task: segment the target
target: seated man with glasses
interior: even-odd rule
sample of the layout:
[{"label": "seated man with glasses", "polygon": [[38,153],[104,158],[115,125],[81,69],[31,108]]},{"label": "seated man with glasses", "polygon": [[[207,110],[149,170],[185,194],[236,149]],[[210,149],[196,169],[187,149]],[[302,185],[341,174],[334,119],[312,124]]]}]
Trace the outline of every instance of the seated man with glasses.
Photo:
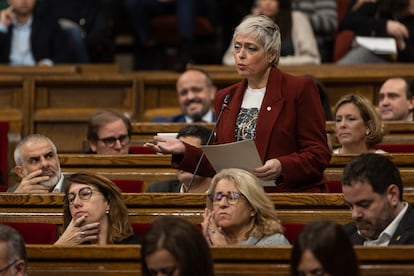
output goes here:
[{"label": "seated man with glasses", "polygon": [[88,124],[87,135],[87,139],[89,143],[90,151],[87,153],[106,154],[116,155],[119,154],[129,154],[129,145],[131,134],[131,130],[132,128],[130,120],[123,114],[112,110],[103,110],[97,112],[91,116]]},{"label": "seated man with glasses", "polygon": [[258,178],[249,172],[241,169],[233,168],[229,169],[224,169],[213,177],[208,194],[207,207],[204,214],[204,220],[202,223],[203,234],[210,245],[218,246],[229,245],[251,245],[266,246],[290,244],[283,234],[283,228],[278,219],[274,205],[265,191]]},{"label": "seated man with glasses", "polygon": [[0,275],[8,275],[27,276],[27,257],[26,252],[25,243],[22,237],[17,230],[7,225],[0,224]]}]

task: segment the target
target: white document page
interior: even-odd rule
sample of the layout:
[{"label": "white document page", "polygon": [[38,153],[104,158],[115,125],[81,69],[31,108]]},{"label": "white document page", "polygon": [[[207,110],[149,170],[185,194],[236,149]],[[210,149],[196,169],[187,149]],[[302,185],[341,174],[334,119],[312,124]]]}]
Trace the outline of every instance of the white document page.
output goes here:
[{"label": "white document page", "polygon": [[[217,173],[224,168],[238,168],[246,170],[251,172],[254,168],[259,167],[263,165],[255,144],[254,140],[244,140],[231,143],[214,145],[206,145],[202,146],[203,151],[205,155]],[[262,186],[275,186],[274,181],[262,181]]]},{"label": "white document page", "polygon": [[397,53],[397,47],[396,42],[394,38],[382,37],[370,37],[356,36],[356,42],[357,44],[370,50],[377,54],[393,54]]}]

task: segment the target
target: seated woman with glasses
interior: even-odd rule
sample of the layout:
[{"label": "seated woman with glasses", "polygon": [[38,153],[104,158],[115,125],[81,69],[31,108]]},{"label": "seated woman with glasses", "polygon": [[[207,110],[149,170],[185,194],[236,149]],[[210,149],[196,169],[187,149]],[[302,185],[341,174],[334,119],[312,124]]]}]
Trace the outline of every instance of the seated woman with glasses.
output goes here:
[{"label": "seated woman with glasses", "polygon": [[74,173],[68,179],[69,185],[65,186],[64,215],[64,232],[55,244],[60,245],[95,244],[138,244],[139,240],[134,234],[130,223],[128,219],[128,211],[126,206],[122,200],[119,188],[111,181],[105,177],[94,174],[86,173]]},{"label": "seated woman with glasses", "polygon": [[92,115],[88,123],[87,136],[90,149],[87,153],[106,154],[116,155],[119,154],[129,154],[129,145],[131,134],[131,130],[132,128],[130,120],[123,114],[112,110],[101,110]]},{"label": "seated woman with glasses", "polygon": [[144,237],[141,248],[141,263],[142,275],[148,276],[157,275],[166,275],[171,276],[184,275],[210,276],[214,275],[212,258],[209,246],[200,231],[190,222],[182,218],[167,216],[161,216],[154,221]]},{"label": "seated woman with glasses", "polygon": [[213,177],[210,188],[208,192],[207,205],[204,215],[204,220],[202,224],[203,233],[210,245],[257,245],[261,246],[270,245],[279,245],[290,244],[283,234],[283,228],[279,221],[275,210],[274,205],[267,195],[258,179],[251,173],[241,169],[232,168],[230,169],[224,169]]}]

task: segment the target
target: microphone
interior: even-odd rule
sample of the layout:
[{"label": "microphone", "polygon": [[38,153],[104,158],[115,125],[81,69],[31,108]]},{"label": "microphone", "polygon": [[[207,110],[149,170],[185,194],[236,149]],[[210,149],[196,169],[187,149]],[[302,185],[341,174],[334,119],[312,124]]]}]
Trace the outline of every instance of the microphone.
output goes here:
[{"label": "microphone", "polygon": [[[227,107],[231,99],[231,95],[230,94],[226,94],[223,100],[223,104],[222,105],[219,113],[217,117],[216,122],[214,125],[212,130],[211,131],[206,144],[209,145],[211,142],[212,138],[214,135],[218,124],[224,111]],[[204,152],[202,152],[202,154],[199,159],[197,164],[190,181],[188,185],[185,189],[186,194],[190,189],[201,164],[202,160],[204,156]]]}]

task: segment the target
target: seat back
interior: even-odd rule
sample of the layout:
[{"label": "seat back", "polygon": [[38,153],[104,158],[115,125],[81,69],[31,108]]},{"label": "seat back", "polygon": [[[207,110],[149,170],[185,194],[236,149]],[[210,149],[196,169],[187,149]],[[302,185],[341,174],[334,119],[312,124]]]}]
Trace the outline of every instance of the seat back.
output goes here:
[{"label": "seat back", "polygon": [[26,244],[54,244],[57,238],[58,228],[57,224],[43,223],[35,223],[29,222],[31,223],[21,222],[4,222],[1,224],[5,224],[16,229],[20,234],[23,238]]},{"label": "seat back", "polygon": [[380,149],[385,151],[389,153],[414,153],[414,144],[380,144],[373,147],[376,149]]},{"label": "seat back", "polygon": [[123,193],[141,193],[143,188],[143,181],[141,180],[137,180],[117,179],[113,179],[112,181],[120,188]]}]

